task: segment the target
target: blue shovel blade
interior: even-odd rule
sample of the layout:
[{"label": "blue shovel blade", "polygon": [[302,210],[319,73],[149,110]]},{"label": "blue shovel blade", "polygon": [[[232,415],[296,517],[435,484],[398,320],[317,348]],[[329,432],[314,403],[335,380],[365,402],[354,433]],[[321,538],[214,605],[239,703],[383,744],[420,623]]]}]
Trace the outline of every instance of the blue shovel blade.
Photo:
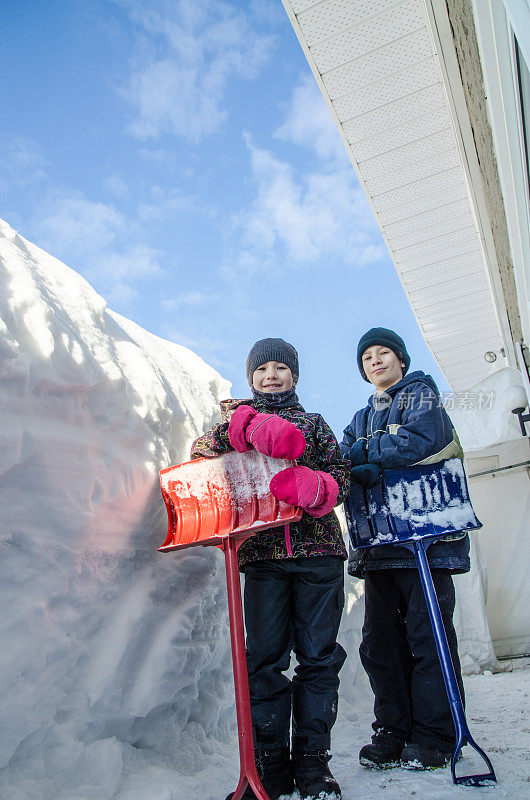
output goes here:
[{"label": "blue shovel blade", "polygon": [[365,489],[354,482],[344,506],[352,545],[357,548],[386,544],[391,544],[456,535],[461,536],[462,532],[482,527],[474,512],[470,499],[464,468],[460,459],[453,459],[431,465],[406,467],[384,470],[381,482],[372,489]]}]

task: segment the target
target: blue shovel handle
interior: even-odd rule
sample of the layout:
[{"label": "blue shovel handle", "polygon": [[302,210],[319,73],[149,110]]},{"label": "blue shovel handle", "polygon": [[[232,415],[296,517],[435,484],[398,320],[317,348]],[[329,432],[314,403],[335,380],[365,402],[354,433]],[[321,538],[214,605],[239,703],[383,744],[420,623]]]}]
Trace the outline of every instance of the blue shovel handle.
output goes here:
[{"label": "blue shovel handle", "polygon": [[[448,698],[456,732],[456,742],[451,764],[452,779],[454,784],[472,786],[483,786],[490,782],[496,782],[496,776],[492,765],[487,755],[475,742],[469,731],[452,661],[446,635],[423,540],[418,540],[406,545],[413,550],[418,568],[431,622]],[[484,760],[489,770],[487,773],[457,777],[455,773],[456,761],[465,740]]]}]

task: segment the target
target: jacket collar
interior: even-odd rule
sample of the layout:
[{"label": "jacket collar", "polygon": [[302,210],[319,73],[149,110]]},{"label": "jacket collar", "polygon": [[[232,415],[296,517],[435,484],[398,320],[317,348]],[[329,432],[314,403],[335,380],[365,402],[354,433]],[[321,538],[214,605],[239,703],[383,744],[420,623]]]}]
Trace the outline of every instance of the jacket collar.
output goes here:
[{"label": "jacket collar", "polygon": [[[234,411],[239,405],[248,405],[259,411],[270,413],[272,413],[272,409],[264,404],[262,404],[252,398],[246,399],[229,398],[225,400],[220,401],[220,407],[222,420],[225,421],[229,418],[230,412]],[[297,403],[296,405],[288,407],[291,409],[304,412],[305,410],[301,404]]]}]

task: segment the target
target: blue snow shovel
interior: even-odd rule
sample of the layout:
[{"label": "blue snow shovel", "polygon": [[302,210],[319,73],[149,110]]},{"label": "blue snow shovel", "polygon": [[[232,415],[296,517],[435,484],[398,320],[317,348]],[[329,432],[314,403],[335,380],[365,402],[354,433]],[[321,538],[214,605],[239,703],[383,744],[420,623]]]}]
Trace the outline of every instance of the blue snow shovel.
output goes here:
[{"label": "blue snow shovel", "polygon": [[[464,469],[460,458],[425,466],[414,466],[384,470],[382,479],[372,490],[353,484],[344,506],[352,547],[365,548],[383,544],[404,546],[414,553],[427,605],[456,733],[456,743],[451,763],[452,783],[470,786],[483,786],[496,781],[494,770],[488,757],[471,736],[467,723],[426,552],[428,546],[439,539],[459,538],[467,531],[483,527],[475,515],[470,500]],[[466,741],[484,759],[489,771],[483,774],[456,776],[456,764],[461,748]]]}]

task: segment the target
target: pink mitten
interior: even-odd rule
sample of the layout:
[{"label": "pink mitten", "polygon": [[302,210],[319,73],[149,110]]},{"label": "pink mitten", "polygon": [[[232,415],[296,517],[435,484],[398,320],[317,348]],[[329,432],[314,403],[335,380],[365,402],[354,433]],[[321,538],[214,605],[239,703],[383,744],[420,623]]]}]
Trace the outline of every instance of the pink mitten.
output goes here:
[{"label": "pink mitten", "polygon": [[304,451],[306,444],[303,434],[294,424],[274,414],[258,413],[252,407],[245,405],[239,405],[231,416],[228,430],[230,442],[236,451],[245,452],[253,447],[262,454],[275,458],[296,459],[300,457]]},{"label": "pink mitten", "polygon": [[228,431],[230,443],[235,450],[241,453],[253,449],[245,437],[246,428],[249,423],[257,413],[253,408],[247,405],[240,405],[235,410],[231,417],[229,424]]},{"label": "pink mitten", "polygon": [[321,471],[316,471],[304,466],[296,466],[282,470],[273,477],[270,483],[270,491],[278,499],[290,504],[302,507],[306,512],[315,517],[320,517],[330,512],[336,504],[339,490],[336,480],[328,473]]}]

